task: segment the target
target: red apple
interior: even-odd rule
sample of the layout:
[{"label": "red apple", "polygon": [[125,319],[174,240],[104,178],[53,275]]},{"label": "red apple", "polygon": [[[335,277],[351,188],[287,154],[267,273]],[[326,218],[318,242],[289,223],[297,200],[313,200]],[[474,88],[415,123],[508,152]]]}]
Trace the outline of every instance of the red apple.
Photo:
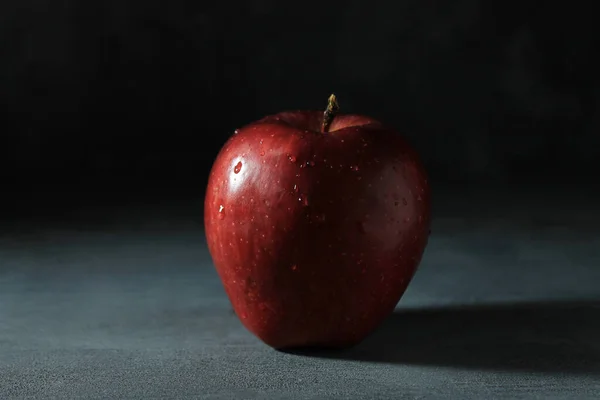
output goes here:
[{"label": "red apple", "polygon": [[426,175],[417,155],[399,134],[372,118],[358,115],[335,115],[337,104],[333,94],[326,112],[310,111],[285,112],[264,118],[235,132],[219,153],[211,171],[205,199],[205,229],[209,250],[226,292],[243,325],[265,343],[277,349],[300,347],[345,347],[357,344],[376,328],[393,310],[405,291],[419,264],[428,240],[430,224],[430,193]]}]

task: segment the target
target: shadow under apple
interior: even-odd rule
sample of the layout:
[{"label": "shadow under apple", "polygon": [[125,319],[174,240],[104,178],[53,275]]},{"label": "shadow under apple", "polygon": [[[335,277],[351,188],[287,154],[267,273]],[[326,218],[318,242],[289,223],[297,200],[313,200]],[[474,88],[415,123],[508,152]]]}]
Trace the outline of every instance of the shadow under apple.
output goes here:
[{"label": "shadow under apple", "polygon": [[396,310],[373,334],[360,344],[348,350],[317,350],[297,349],[289,352],[305,356],[386,363],[440,366],[509,371],[514,370],[537,372],[557,372],[571,374],[600,374],[600,301],[555,302],[466,306],[452,306],[437,308]]}]

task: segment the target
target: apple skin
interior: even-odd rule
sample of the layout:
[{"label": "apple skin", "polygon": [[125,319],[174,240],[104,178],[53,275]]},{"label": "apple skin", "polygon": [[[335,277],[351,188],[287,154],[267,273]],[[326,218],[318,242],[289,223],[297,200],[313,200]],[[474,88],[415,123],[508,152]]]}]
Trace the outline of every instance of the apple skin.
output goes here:
[{"label": "apple skin", "polygon": [[369,117],[356,115],[337,115],[327,133],[320,132],[324,113],[316,111],[295,111],[269,116],[236,131],[219,153],[210,174],[205,200],[205,232],[211,256],[234,310],[244,326],[266,344],[279,350],[312,347],[341,348],[350,347],[362,341],[393,311],[416,271],[427,243],[430,230],[430,191],[426,174],[415,152],[398,133]]}]

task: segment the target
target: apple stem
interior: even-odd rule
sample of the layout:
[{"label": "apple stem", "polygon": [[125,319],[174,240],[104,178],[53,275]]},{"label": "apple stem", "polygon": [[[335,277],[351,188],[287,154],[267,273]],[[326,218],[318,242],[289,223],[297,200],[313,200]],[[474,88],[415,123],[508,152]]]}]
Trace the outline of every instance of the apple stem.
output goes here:
[{"label": "apple stem", "polygon": [[324,113],[321,131],[323,133],[327,133],[333,120],[339,109],[339,105],[336,98],[335,94],[331,94],[328,99],[327,107]]}]

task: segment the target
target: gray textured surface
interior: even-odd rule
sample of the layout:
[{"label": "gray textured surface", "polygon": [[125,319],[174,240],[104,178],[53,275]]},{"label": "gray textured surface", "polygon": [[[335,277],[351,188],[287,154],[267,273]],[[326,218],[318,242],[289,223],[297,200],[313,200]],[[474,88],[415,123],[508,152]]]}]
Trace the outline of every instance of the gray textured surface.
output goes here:
[{"label": "gray textured surface", "polygon": [[[500,195],[483,195],[472,201],[447,201],[436,219],[432,239],[421,268],[394,315],[369,340],[350,352],[325,355],[293,355],[272,351],[244,330],[232,312],[212,266],[197,222],[169,222],[158,213],[144,223],[143,213],[131,216],[127,223],[83,226],[75,224],[54,225],[52,230],[23,225],[0,236],[0,399],[40,398],[133,399],[174,398],[243,399],[418,399],[596,398],[600,397],[600,275],[600,237],[596,228],[600,219],[590,212],[595,202],[581,203],[570,212],[562,211],[560,199],[552,206],[542,201],[536,208],[526,202],[539,200],[518,196],[521,208],[512,205],[499,212]],[[475,203],[481,206],[477,216],[468,211]]]}]

